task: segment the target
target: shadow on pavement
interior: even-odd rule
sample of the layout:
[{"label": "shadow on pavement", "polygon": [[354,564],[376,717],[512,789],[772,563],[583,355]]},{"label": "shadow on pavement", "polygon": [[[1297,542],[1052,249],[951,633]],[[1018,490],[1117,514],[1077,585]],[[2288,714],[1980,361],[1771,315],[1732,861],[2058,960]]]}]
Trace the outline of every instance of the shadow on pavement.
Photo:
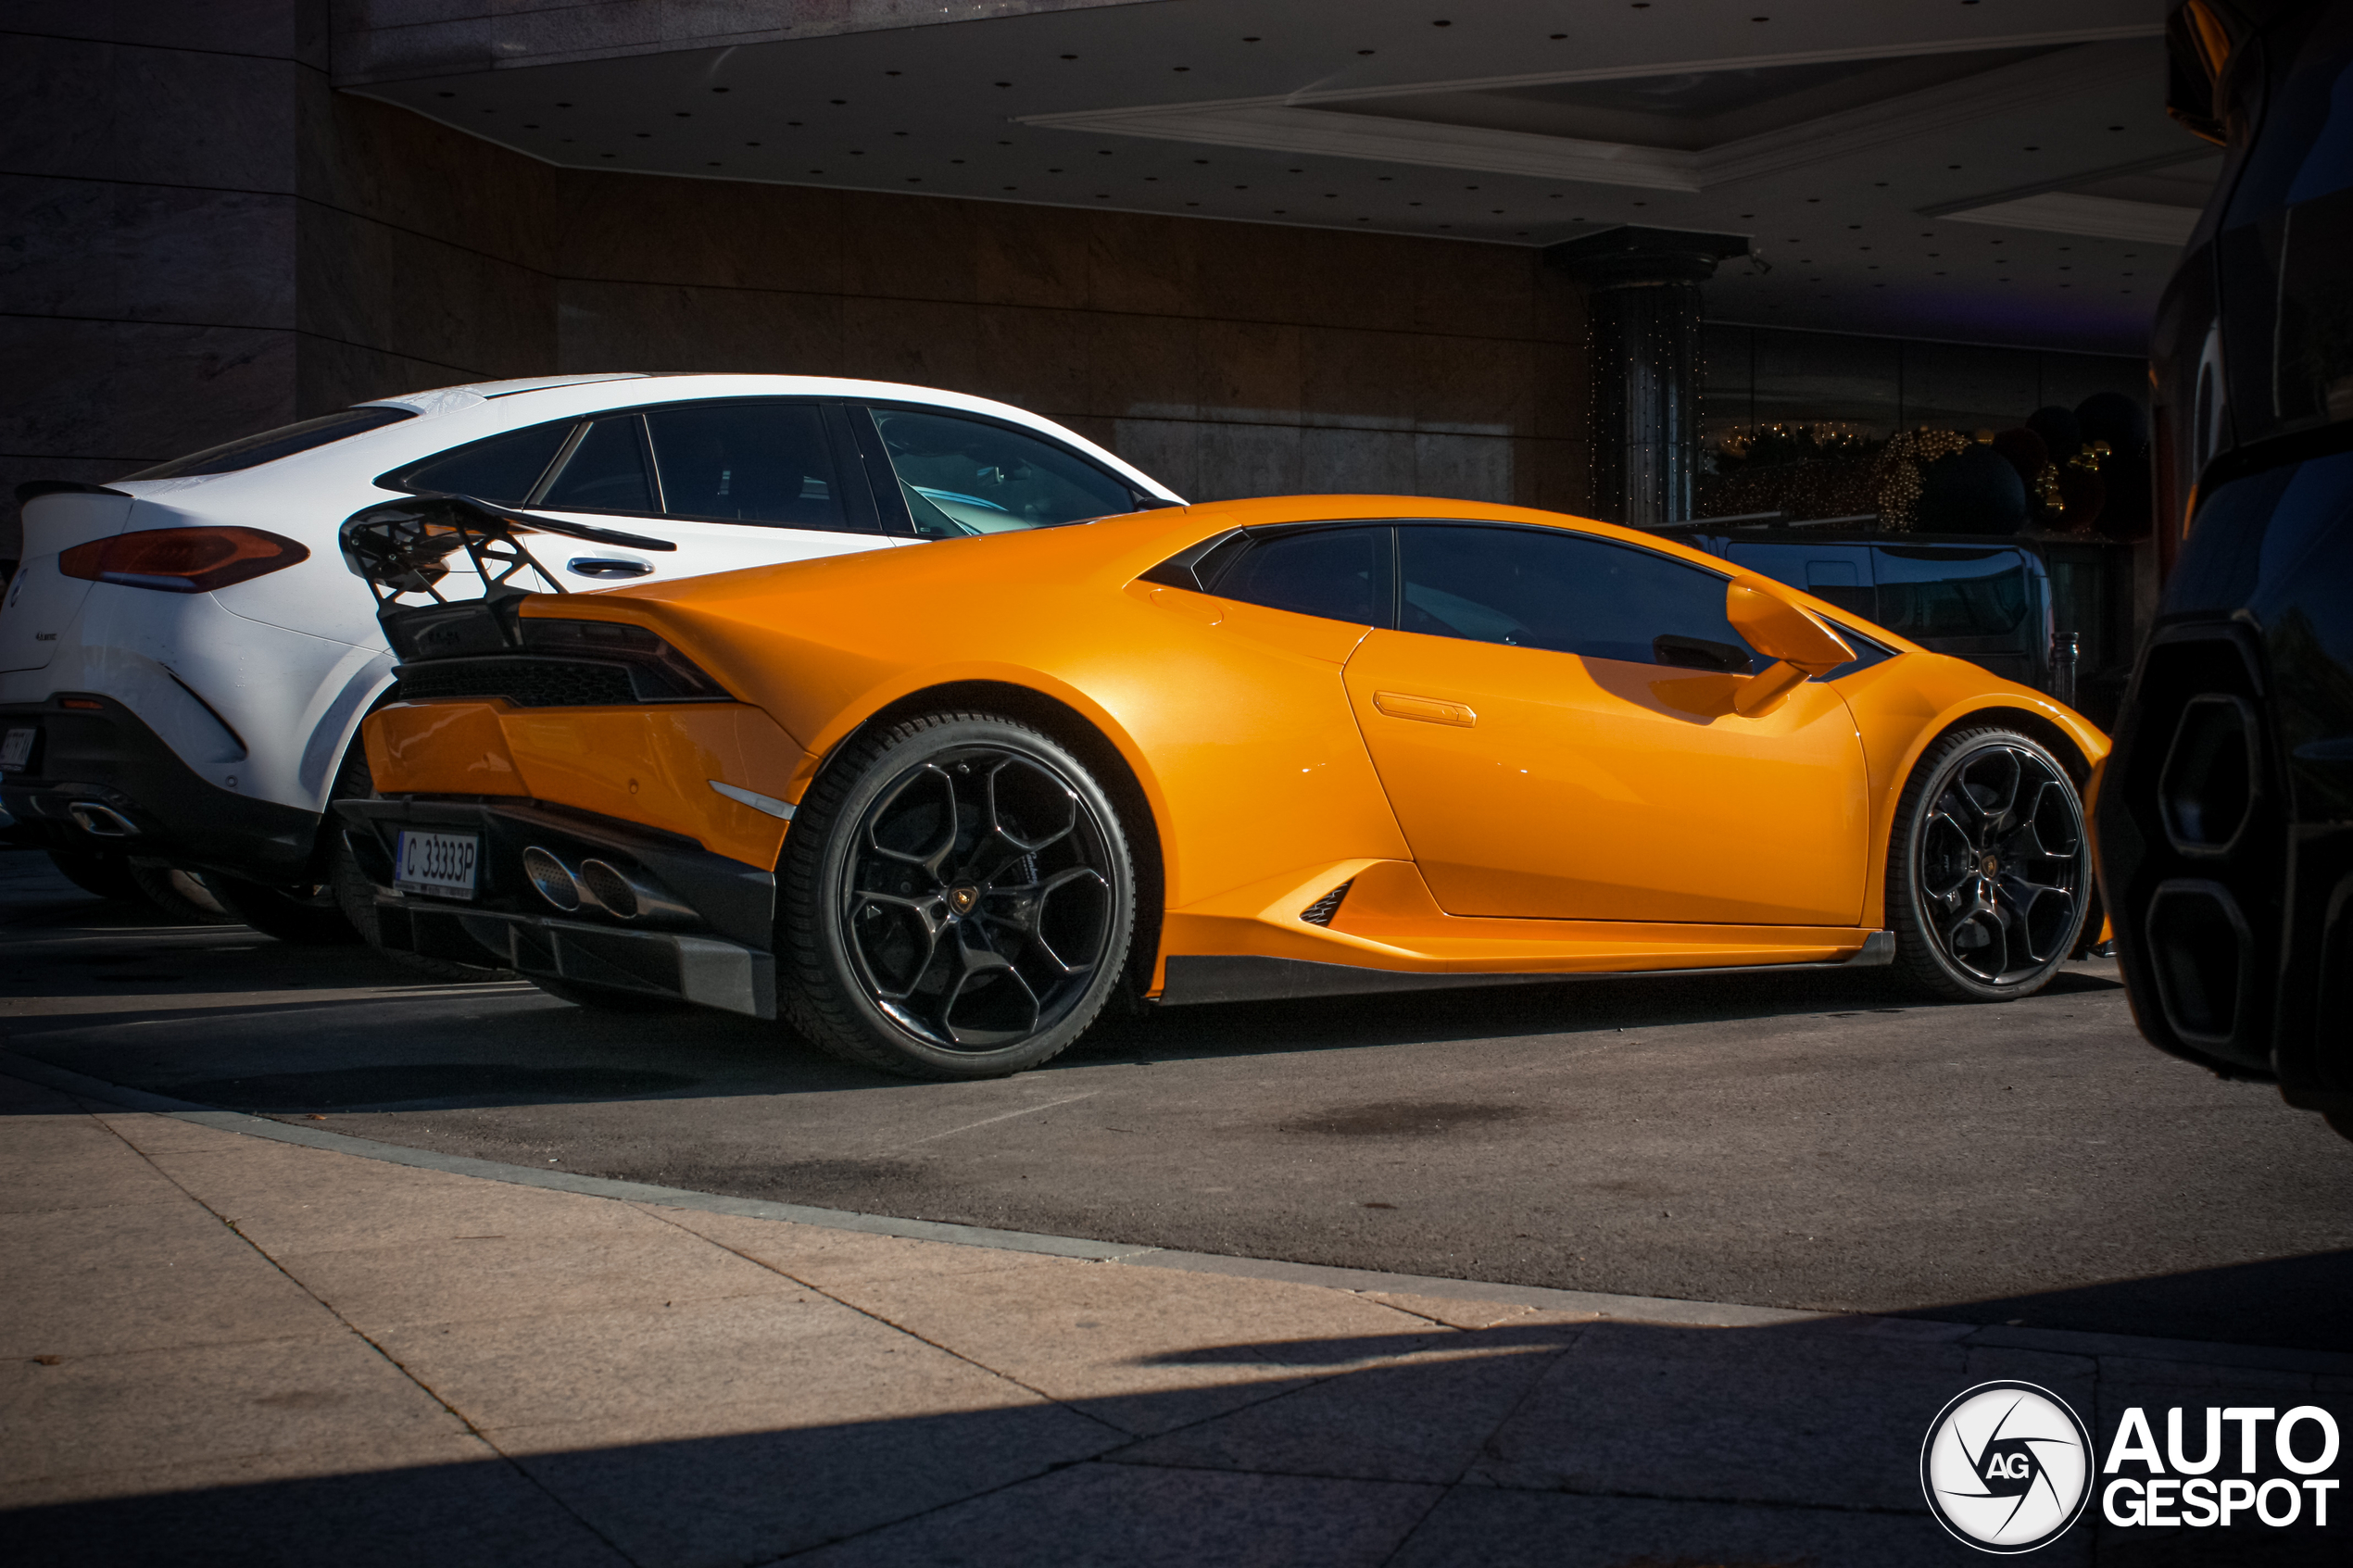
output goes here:
[{"label": "shadow on pavement", "polygon": [[[516,1457],[20,1509],[0,1524],[22,1562],[263,1568],[272,1565],[737,1564],[786,1558],[839,1568],[1227,1565],[1436,1568],[1629,1568],[1680,1563],[1722,1568],[1863,1568],[1982,1561],[1942,1532],[1924,1509],[1918,1469],[1922,1435],[1947,1399],[1988,1378],[2028,1379],[2066,1399],[2105,1446],[2127,1406],[2332,1403],[2304,1374],[2037,1353],[1851,1325],[1698,1329],[1609,1322],[1212,1346],[1148,1364],[1254,1369],[1264,1380],[1046,1403],[1010,1385],[1000,1409],[547,1452],[558,1432],[520,1433]],[[2038,1562],[2107,1564],[2337,1563],[2342,1548],[2306,1516],[2276,1529],[2242,1516],[2229,1531],[2133,1531],[2102,1524],[2097,1505]]]}]

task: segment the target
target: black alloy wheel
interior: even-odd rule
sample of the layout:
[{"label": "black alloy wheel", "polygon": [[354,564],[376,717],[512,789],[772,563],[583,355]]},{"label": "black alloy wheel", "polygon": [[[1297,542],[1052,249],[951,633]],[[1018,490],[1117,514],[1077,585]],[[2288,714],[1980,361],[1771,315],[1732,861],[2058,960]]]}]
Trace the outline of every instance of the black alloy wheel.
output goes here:
[{"label": "black alloy wheel", "polygon": [[1134,922],[1132,865],[1116,808],[1082,762],[1051,738],[1010,720],[976,713],[925,714],[854,742],[810,791],[788,834],[780,876],[779,948],[786,1004],[793,1023],[835,1055],[904,1075],[940,1078],[992,1077],[1035,1066],[1070,1046],[1099,1015],[1125,967]]},{"label": "black alloy wheel", "polygon": [[1950,735],[1933,746],[1915,769],[1898,809],[1889,860],[1888,916],[1898,940],[1898,963],[1911,979],[1936,994],[1960,1000],[2010,1000],[2033,994],[2046,985],[2075,947],[2089,909],[2092,872],[2081,797],[2063,766],[2043,745],[2014,732],[1982,728]]}]

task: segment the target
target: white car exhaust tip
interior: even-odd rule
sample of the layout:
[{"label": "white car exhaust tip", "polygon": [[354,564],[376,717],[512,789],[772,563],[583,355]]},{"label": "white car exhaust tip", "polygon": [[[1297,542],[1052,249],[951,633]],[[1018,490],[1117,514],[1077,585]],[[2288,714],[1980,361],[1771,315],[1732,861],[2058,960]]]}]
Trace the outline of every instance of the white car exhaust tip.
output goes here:
[{"label": "white car exhaust tip", "polygon": [[94,837],[108,839],[126,839],[138,835],[137,826],[113,809],[94,803],[75,802],[68,807],[68,814],[86,833]]}]

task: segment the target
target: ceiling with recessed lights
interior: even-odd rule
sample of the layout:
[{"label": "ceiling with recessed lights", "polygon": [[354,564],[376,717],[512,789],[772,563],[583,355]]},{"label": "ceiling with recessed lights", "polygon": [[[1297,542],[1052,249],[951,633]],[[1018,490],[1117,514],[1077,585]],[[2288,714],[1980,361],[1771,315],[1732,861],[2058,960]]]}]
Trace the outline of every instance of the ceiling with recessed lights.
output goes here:
[{"label": "ceiling with recessed lights", "polygon": [[2162,0],[836,0],[823,7],[673,0],[446,0],[423,13],[404,0],[344,0],[333,35],[336,82],[560,166],[1126,210],[1541,246],[1622,223],[1749,234],[1754,257],[1727,264],[1707,289],[1709,314],[1721,320],[2137,354],[2157,295],[2220,167],[2217,156],[2163,115]]}]

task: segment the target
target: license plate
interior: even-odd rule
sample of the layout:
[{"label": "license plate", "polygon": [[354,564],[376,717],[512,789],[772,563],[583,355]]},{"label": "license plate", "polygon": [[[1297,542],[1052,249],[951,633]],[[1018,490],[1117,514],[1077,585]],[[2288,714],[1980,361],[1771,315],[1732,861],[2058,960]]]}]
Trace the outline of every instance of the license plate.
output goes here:
[{"label": "license plate", "polygon": [[395,883],[398,890],[449,897],[472,898],[475,891],[479,840],[475,834],[409,831],[399,832]]},{"label": "license plate", "polygon": [[14,771],[21,771],[28,765],[38,736],[38,729],[28,727],[8,730],[4,737],[0,737],[0,770]]}]

